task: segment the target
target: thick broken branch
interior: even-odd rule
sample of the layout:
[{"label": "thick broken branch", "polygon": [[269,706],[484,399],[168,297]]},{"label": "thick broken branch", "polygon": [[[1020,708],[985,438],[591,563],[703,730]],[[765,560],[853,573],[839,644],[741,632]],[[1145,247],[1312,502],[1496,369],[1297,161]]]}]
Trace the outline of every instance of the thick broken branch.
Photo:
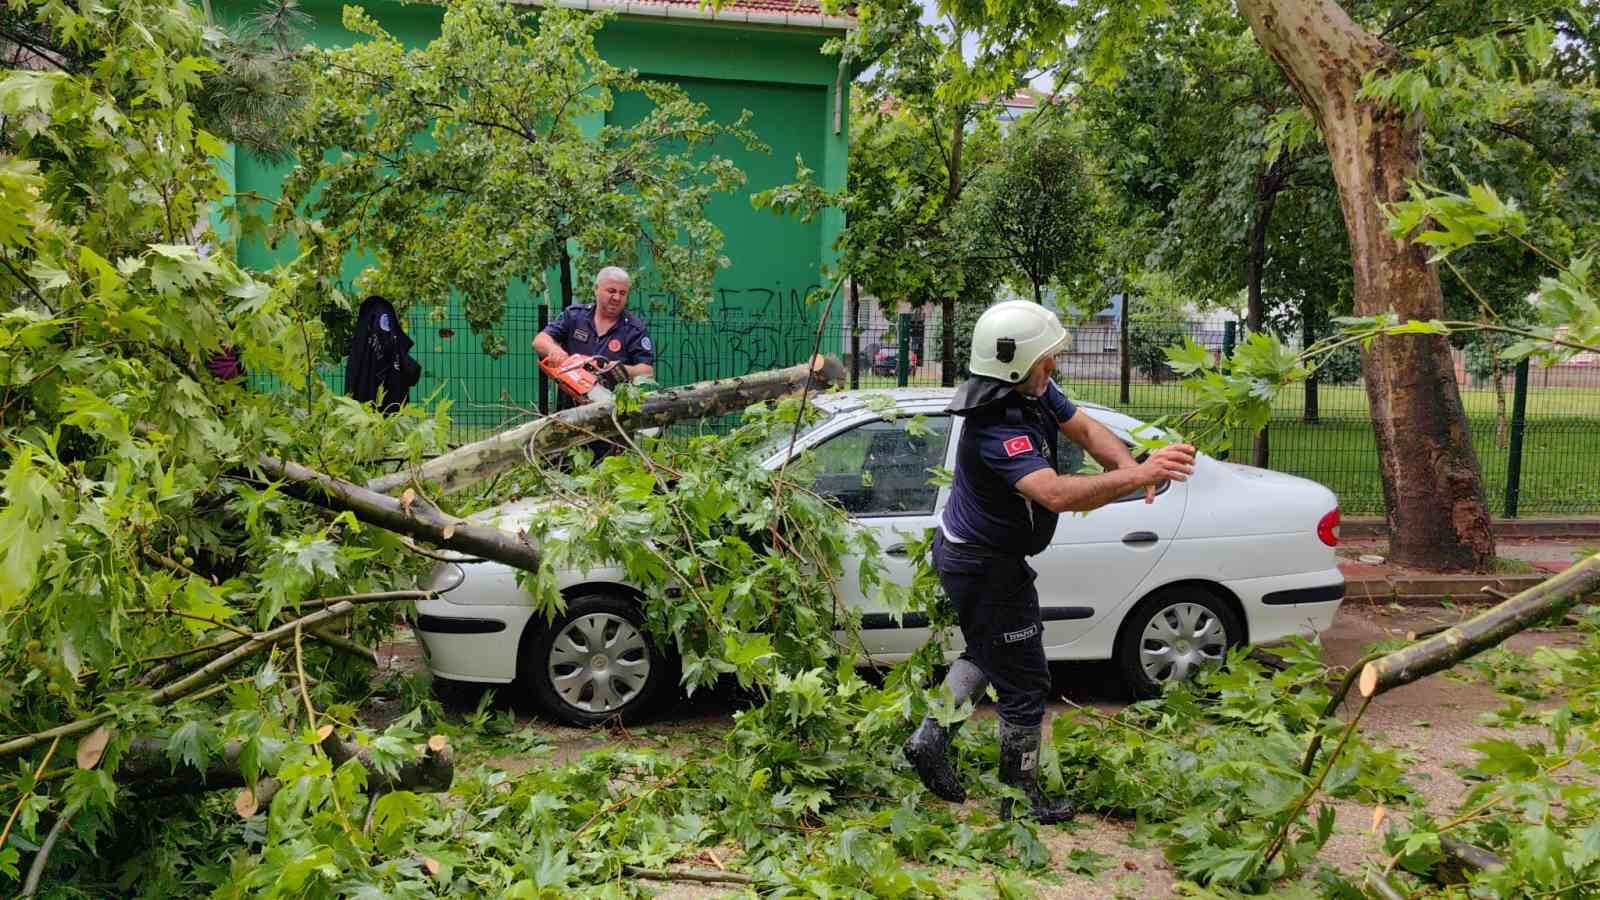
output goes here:
[{"label": "thick broken branch", "polygon": [[272,478],[286,483],[285,492],[305,501],[336,511],[351,511],[360,520],[402,535],[422,539],[441,547],[491,559],[528,571],[538,571],[539,551],[524,537],[495,527],[475,524],[446,514],[424,499],[409,496],[397,499],[313,470],[297,463],[263,455],[257,459],[261,469]]},{"label": "thick broken branch", "polygon": [[413,481],[437,483],[443,492],[452,492],[507,470],[529,457],[557,453],[594,440],[693,418],[733,412],[759,402],[776,399],[805,388],[808,383],[819,388],[843,383],[847,372],[837,359],[818,357],[809,363],[730,379],[707,381],[645,395],[638,410],[614,412],[614,403],[592,403],[540,418],[453,451],[412,469],[373,479],[366,488],[381,495],[395,492]]},{"label": "thick broken branch", "polygon": [[80,804],[75,802],[68,805],[62,812],[50,830],[45,840],[40,846],[30,867],[20,897],[31,898],[36,894],[47,866],[49,858],[61,834],[80,808]]},{"label": "thick broken branch", "polygon": [[1479,615],[1431,637],[1369,662],[1361,671],[1359,687],[1364,696],[1372,697],[1452,666],[1571,606],[1600,589],[1600,553],[1487,610]]},{"label": "thick broken branch", "polygon": [[355,658],[374,665],[379,665],[380,661],[376,650],[334,633],[326,629],[316,629],[308,632],[309,636],[314,639]]},{"label": "thick broken branch", "polygon": [[[151,693],[147,699],[153,704],[162,705],[182,698],[205,686],[245,659],[285,640],[291,639],[297,627],[313,628],[341,618],[354,610],[354,604],[341,602],[288,623],[258,634],[197,670]],[[88,732],[112,716],[111,711],[69,722],[45,731],[19,737],[0,744],[0,759],[15,755],[56,737],[66,737]]]},{"label": "thick broken branch", "polygon": [[712,884],[717,883],[725,883],[748,884],[753,882],[752,877],[746,874],[734,872],[702,870],[654,870],[631,866],[623,866],[623,875],[635,878],[662,881],[677,881]]},{"label": "thick broken branch", "polygon": [[[115,779],[136,797],[148,797],[188,794],[245,787],[249,784],[239,764],[243,742],[231,741],[200,771],[179,761],[175,764],[169,760],[166,740],[154,738],[134,738],[125,752]],[[417,791],[447,791],[453,782],[454,768],[453,749],[439,736],[423,746],[420,756],[391,773],[382,772],[371,762],[370,749],[353,742],[344,742],[331,734],[320,744],[335,768],[352,759],[358,760],[368,771],[367,788],[373,794],[403,789]],[[280,785],[273,779],[262,777],[254,787],[253,799],[260,806],[266,806]]]}]

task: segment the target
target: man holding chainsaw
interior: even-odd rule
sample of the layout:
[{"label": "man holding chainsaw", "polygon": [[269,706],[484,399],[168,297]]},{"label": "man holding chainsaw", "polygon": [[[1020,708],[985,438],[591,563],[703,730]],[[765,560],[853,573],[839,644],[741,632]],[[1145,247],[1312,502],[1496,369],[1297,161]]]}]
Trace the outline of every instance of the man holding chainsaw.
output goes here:
[{"label": "man holding chainsaw", "polygon": [[[1114,434],[1075,408],[1051,379],[1055,357],[1069,337],[1054,313],[1036,303],[1020,300],[1000,303],[985,311],[975,325],[970,352],[970,378],[955,393],[948,411],[967,420],[960,434],[950,498],[942,513],[931,554],[943,588],[955,609],[966,649],[950,668],[944,686],[954,703],[976,702],[991,684],[998,695],[1000,781],[1021,791],[1028,807],[1020,813],[1044,824],[1060,823],[1074,815],[1072,804],[1047,798],[1037,779],[1042,720],[1050,686],[1035,573],[1025,560],[1050,545],[1061,512],[1093,510],[1136,489],[1144,489],[1149,503],[1161,481],[1186,479],[1193,471],[1194,449],[1185,443],[1163,447],[1140,463]],[[950,759],[950,740],[957,725],[944,726],[930,714],[903,748],[925,786],[940,798],[959,803],[966,795]],[[1059,475],[1052,462],[1062,436],[1084,448],[1106,471],[1097,475]],[[1002,816],[1012,818],[1014,805],[1009,797],[1002,802]],[[1097,574],[1087,570],[1079,577],[1091,581]]]},{"label": "man holding chainsaw", "polygon": [[[595,302],[591,305],[573,305],[536,335],[532,343],[533,349],[549,364],[558,366],[573,356],[592,357],[605,370],[599,373],[600,381],[610,387],[634,379],[653,376],[654,349],[645,324],[626,309],[630,280],[628,273],[619,267],[606,266],[595,277]],[[570,408],[578,403],[563,388],[558,397],[558,409]]]}]

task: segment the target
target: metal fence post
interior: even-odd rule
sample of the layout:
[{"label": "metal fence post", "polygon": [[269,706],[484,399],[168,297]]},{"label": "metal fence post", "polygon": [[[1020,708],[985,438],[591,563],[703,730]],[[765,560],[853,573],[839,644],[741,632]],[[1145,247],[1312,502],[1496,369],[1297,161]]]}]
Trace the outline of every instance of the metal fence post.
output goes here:
[{"label": "metal fence post", "polygon": [[1226,321],[1224,325],[1221,353],[1224,358],[1231,357],[1236,343],[1237,329],[1237,322],[1233,321]]},{"label": "metal fence post", "polygon": [[1119,326],[1120,330],[1119,353],[1119,402],[1125,406],[1131,404],[1131,368],[1129,318],[1130,299],[1124,293],[1122,303]]},{"label": "metal fence post", "polygon": [[1509,444],[1504,516],[1515,519],[1518,513],[1524,437],[1529,369],[1528,359],[1524,359],[1516,366],[1513,405]]},{"label": "metal fence post", "polygon": [[898,317],[898,337],[897,382],[899,386],[904,387],[908,385],[909,369],[909,346],[911,317],[909,313],[901,312]]},{"label": "metal fence post", "polygon": [[[537,366],[538,358],[535,353],[535,363],[538,373],[538,408],[542,416],[549,413],[548,384],[548,378],[541,367]],[[538,332],[542,332],[548,324],[549,310],[546,303],[541,302],[538,306],[537,320]]]}]

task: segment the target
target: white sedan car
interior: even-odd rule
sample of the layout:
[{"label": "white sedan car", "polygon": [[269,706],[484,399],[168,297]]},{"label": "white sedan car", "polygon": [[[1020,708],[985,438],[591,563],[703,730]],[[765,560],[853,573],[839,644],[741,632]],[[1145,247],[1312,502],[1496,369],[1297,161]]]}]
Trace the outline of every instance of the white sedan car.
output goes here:
[{"label": "white sedan car", "polygon": [[[1148,695],[1245,642],[1267,643],[1297,634],[1314,635],[1329,627],[1345,591],[1336,561],[1339,515],[1335,494],[1313,481],[1200,456],[1189,481],[1164,483],[1153,503],[1145,504],[1142,490],[1087,514],[1062,514],[1052,545],[1029,562],[1036,569],[1047,656],[1052,660],[1114,660],[1133,694]],[[442,595],[418,604],[414,623],[434,675],[447,680],[499,684],[518,683],[552,717],[573,724],[591,724],[641,711],[662,690],[675,688],[677,665],[646,635],[634,602],[639,593],[614,570],[558,573],[568,611],[553,623],[535,615],[511,568],[488,562],[439,565],[427,585]],[[796,447],[815,451],[820,469],[815,489],[840,501],[858,526],[875,532],[892,575],[909,578],[911,564],[902,551],[907,539],[935,526],[950,491],[929,483],[929,468],[952,467],[962,419],[946,414],[951,388],[875,391],[892,399],[898,415],[890,419],[867,405],[863,392],[826,395],[816,402],[827,415],[801,434]],[[848,578],[841,591],[861,609],[864,649],[878,662],[905,658],[929,638],[926,620],[914,614],[898,622]],[[527,526],[540,503],[523,499],[472,517],[513,530]],[[1103,407],[1079,403],[1079,408],[1125,440],[1141,422]],[[1063,437],[1056,466],[1063,472],[1097,472],[1095,463]],[[786,444],[763,463],[775,469],[788,451]],[[961,650],[960,634],[950,635],[951,659]]]}]

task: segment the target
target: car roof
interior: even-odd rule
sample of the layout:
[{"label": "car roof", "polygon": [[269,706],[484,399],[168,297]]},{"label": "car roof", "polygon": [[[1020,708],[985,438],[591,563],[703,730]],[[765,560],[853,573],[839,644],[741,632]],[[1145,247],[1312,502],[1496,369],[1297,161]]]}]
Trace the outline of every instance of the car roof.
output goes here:
[{"label": "car roof", "polygon": [[[869,407],[868,397],[889,397],[897,407],[933,405],[947,405],[957,389],[950,387],[895,387],[891,388],[848,390],[818,395],[813,401],[817,407],[832,414],[850,413]],[[1095,419],[1124,428],[1138,427],[1141,421],[1116,410],[1098,404],[1074,401],[1075,406],[1093,411]]]}]

